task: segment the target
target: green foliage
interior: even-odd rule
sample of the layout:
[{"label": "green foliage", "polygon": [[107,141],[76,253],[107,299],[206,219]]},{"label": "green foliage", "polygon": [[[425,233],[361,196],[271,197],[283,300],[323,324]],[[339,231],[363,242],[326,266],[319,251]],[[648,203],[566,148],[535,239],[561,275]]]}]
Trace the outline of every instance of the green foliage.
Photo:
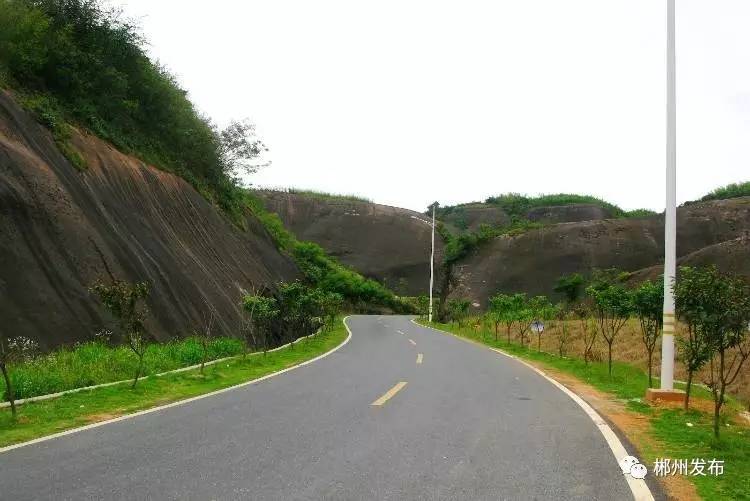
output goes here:
[{"label": "green foliage", "polygon": [[278,216],[265,210],[261,201],[249,191],[244,190],[244,204],[261,222],[269,232],[279,249],[288,252],[293,258],[305,277],[306,284],[324,291],[338,294],[353,308],[367,309],[367,304],[385,306],[401,313],[409,313],[414,311],[408,303],[397,298],[391,291],[375,280],[365,278],[358,273],[346,267],[331,257],[316,243],[299,241],[286,229]]},{"label": "green foliage", "polygon": [[93,285],[90,289],[100,300],[103,305],[112,315],[116,319],[120,336],[139,359],[139,364],[134,376],[133,387],[135,387],[142,372],[144,355],[147,347],[148,337],[144,325],[146,310],[142,303],[149,296],[149,288],[147,283],[143,282],[132,284],[125,281],[113,279],[112,285],[106,285],[100,282]]},{"label": "green foliage", "polygon": [[564,275],[558,278],[557,282],[553,290],[564,295],[565,299],[568,304],[574,304],[578,302],[581,297],[585,283],[584,277],[579,273],[573,273],[568,275]]},{"label": "green foliage", "polygon": [[647,280],[641,283],[639,287],[631,292],[631,299],[633,307],[633,312],[638,316],[642,334],[642,338],[648,355],[648,365],[649,387],[651,387],[653,380],[652,372],[653,370],[653,353],[662,327],[663,319],[664,286],[660,283],[655,283]]},{"label": "green foliage", "polygon": [[68,121],[79,124],[126,153],[136,154],[144,161],[179,174],[238,221],[242,197],[235,185],[236,170],[248,166],[247,161],[265,148],[252,134],[252,129],[233,126],[220,133],[209,120],[198,113],[174,77],[164,68],[149,60],[144,49],[146,43],[133,22],[123,19],[117,11],[103,7],[99,0],[0,0],[0,63],[7,83],[23,95],[40,120],[51,129],[64,154],[79,168],[86,168],[82,158],[66,139]]},{"label": "green foliage", "polygon": [[512,216],[525,217],[526,213],[530,210],[537,207],[556,206],[562,206],[576,204],[593,204],[610,210],[614,217],[623,217],[626,213],[619,207],[603,200],[589,195],[565,194],[551,194],[532,197],[516,193],[508,193],[488,198],[485,203],[497,206],[501,208],[507,213]]},{"label": "green foliage", "polygon": [[615,338],[633,312],[633,307],[631,296],[625,288],[619,283],[622,273],[615,269],[596,271],[591,285],[586,289],[586,293],[592,298],[594,311],[599,331],[606,340],[608,347],[609,370],[611,375],[612,363],[612,349]]},{"label": "green foliage", "polygon": [[[109,414],[123,415],[171,402],[193,397],[249,381],[312,359],[336,347],[346,338],[347,332],[343,323],[339,321],[334,329],[296,343],[294,349],[286,349],[270,352],[265,356],[237,358],[207,367],[205,377],[196,377],[196,370],[187,371],[146,379],[135,390],[128,390],[121,385],[117,385],[71,394],[58,398],[37,402],[32,405],[24,405],[19,408],[19,420],[13,421],[8,410],[0,409],[0,446],[21,442],[99,421]],[[223,340],[233,344],[233,354],[242,354],[243,346],[239,340]],[[201,357],[201,349],[196,340],[194,352]],[[151,345],[146,361],[151,360]]]},{"label": "green foliage", "polygon": [[264,352],[268,349],[272,325],[279,313],[277,302],[275,298],[261,295],[245,295],[242,300],[242,304],[247,316],[247,325],[243,330],[243,336],[247,347],[262,348]]},{"label": "green foliage", "polygon": [[702,201],[719,200],[750,196],[750,181],[739,183],[732,183],[714,190],[700,199]]},{"label": "green foliage", "polygon": [[[689,381],[692,381],[692,373],[710,360],[709,380],[708,384],[714,398],[715,411],[714,418],[714,437],[719,438],[719,420],[721,408],[725,401],[726,388],[735,382],[740,373],[742,366],[750,355],[748,327],[750,323],[750,284],[742,277],[720,273],[714,265],[704,268],[681,267],[679,277],[674,287],[675,300],[679,316],[688,326],[688,338],[681,342],[683,356],[689,371]],[[727,352],[735,350],[732,356]]]},{"label": "green foliage", "polygon": [[325,200],[331,200],[348,201],[372,203],[372,200],[355,194],[338,194],[314,190],[291,188],[284,190],[280,190],[293,194],[303,195],[307,197]]},{"label": "green foliage", "polygon": [[451,320],[461,326],[464,319],[468,316],[471,303],[470,299],[462,298],[456,298],[449,301],[447,306],[448,314]]},{"label": "green foliage", "polygon": [[[138,360],[128,347],[110,345],[103,338],[69,347],[63,347],[50,353],[17,361],[11,364],[12,378],[18,398],[26,398],[110,382],[125,380],[131,377],[137,368]],[[203,356],[203,351],[200,341],[194,337],[159,344],[153,343],[148,345],[144,358],[143,375],[150,375],[199,364]],[[208,348],[208,358],[212,360],[240,354],[244,347],[239,339],[225,337],[216,337],[211,339]]]}]

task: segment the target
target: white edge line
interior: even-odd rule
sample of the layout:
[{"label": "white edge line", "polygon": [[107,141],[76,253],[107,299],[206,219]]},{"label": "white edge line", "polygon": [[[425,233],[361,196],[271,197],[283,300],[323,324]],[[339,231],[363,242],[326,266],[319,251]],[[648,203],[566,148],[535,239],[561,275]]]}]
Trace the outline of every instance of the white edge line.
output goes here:
[{"label": "white edge line", "polygon": [[[583,409],[602,434],[615,458],[618,469],[620,460],[629,455],[622,443],[614,432],[602,417],[580,396],[539,369],[519,358],[509,354],[499,349],[476,343],[464,338],[442,330],[422,325],[411,318],[412,323],[421,327],[437,331],[482,347],[486,348],[515,360],[533,370],[566,394]],[[636,479],[629,475],[624,476],[636,501],[653,501],[654,497],[645,481],[641,479]]]},{"label": "white edge line", "polygon": [[[69,394],[133,382],[133,378],[125,380],[121,380],[83,387],[69,389],[54,393],[41,395],[15,400],[15,405],[18,406],[25,403],[36,402],[57,398]],[[236,359],[247,356],[256,356],[265,353],[275,352],[295,344],[302,340],[315,336],[322,331],[319,330],[312,334],[298,338],[291,342],[266,351],[267,352],[259,351],[237,355],[206,361],[204,366],[214,365],[226,361]],[[202,364],[195,364],[195,365],[179,368],[155,374],[140,376],[139,381],[154,377],[160,377],[172,374],[193,370],[199,368]],[[10,407],[10,401],[0,402],[0,408]]]},{"label": "white edge line", "polygon": [[227,392],[242,387],[254,384],[291,371],[312,363],[324,358],[340,349],[348,343],[352,336],[352,332],[346,322],[350,315],[342,319],[348,333],[346,339],[338,345],[327,352],[320,355],[314,358],[288,368],[268,374],[262,377],[208,393],[156,407],[147,409],[108,420],[99,422],[49,435],[28,441],[0,448],[0,454],[16,449],[46,441],[113,423],[129,419],[170,408],[179,406]]}]

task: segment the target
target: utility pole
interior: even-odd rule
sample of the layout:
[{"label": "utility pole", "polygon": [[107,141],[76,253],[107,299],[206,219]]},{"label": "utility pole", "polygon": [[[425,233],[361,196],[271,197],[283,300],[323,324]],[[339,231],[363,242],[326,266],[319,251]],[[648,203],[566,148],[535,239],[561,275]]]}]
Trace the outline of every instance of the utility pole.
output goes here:
[{"label": "utility pole", "polygon": [[433,303],[433,292],[434,270],[434,262],[435,240],[435,209],[437,203],[433,203],[432,208],[432,223],[431,248],[430,271],[429,300],[429,307],[428,320],[431,324],[432,321]]},{"label": "utility pole", "polygon": [[664,291],[661,374],[661,391],[673,391],[674,361],[674,341],[675,309],[674,298],[672,288],[676,274],[676,75],[675,52],[675,0],[667,0],[667,139],[666,162],[666,198],[665,223]]}]

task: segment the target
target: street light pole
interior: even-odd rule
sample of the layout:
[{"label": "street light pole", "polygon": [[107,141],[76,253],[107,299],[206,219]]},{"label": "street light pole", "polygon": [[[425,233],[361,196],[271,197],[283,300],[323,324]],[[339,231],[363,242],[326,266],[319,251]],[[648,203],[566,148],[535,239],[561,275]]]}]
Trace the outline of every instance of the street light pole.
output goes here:
[{"label": "street light pole", "polygon": [[435,204],[433,204],[432,209],[432,223],[431,248],[430,271],[429,301],[429,309],[428,320],[431,324],[432,321],[433,301],[433,292],[434,270],[434,261],[435,239]]},{"label": "street light pole", "polygon": [[665,221],[664,293],[661,373],[660,377],[661,385],[661,390],[673,390],[674,364],[674,342],[675,308],[672,287],[676,274],[676,84],[675,43],[675,0],[667,0],[667,140],[666,163],[666,198]]}]

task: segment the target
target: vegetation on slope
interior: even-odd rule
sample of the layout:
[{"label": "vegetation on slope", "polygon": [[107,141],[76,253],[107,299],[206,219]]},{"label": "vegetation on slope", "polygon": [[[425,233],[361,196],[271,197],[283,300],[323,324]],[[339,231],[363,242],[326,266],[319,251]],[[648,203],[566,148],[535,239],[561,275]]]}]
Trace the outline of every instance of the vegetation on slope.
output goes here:
[{"label": "vegetation on slope", "polygon": [[[638,209],[627,212],[618,206],[601,199],[588,195],[566,194],[550,194],[534,196],[530,196],[517,193],[508,193],[490,197],[485,200],[484,204],[500,208],[512,218],[525,218],[529,210],[539,207],[562,206],[577,204],[592,204],[608,210],[617,218],[628,217],[643,217],[656,214],[648,209]],[[477,203],[442,207],[437,210],[438,217],[444,217],[452,213],[461,211],[463,207],[480,205]]]},{"label": "vegetation on slope", "polygon": [[310,198],[324,200],[345,201],[349,201],[369,203],[373,203],[373,200],[354,194],[341,194],[308,189],[291,188],[271,188],[267,187],[261,189],[264,191],[286,193],[304,196]]},{"label": "vegetation on slope", "polygon": [[264,207],[262,202],[249,189],[245,193],[245,204],[268,230],[280,250],[289,253],[305,276],[306,282],[327,292],[339,293],[353,310],[367,311],[371,305],[385,306],[397,312],[411,312],[409,304],[399,299],[388,289],[375,280],[369,279],[346,267],[330,256],[316,243],[298,241],[284,226],[277,214],[268,212]]},{"label": "vegetation on slope", "polygon": [[[36,114],[41,123],[50,128],[66,156],[79,168],[86,168],[80,157],[66,140],[69,134],[68,123],[83,127],[127,153],[136,155],[148,163],[173,172],[184,178],[228,213],[236,215],[240,210],[241,193],[236,188],[237,169],[243,161],[235,154],[244,148],[245,159],[261,154],[264,149],[250,125],[234,124],[223,132],[197,111],[175,79],[164,67],[151,61],[145,53],[145,41],[135,24],[122,18],[117,11],[103,8],[99,0],[0,0],[0,85],[12,88],[19,94],[22,102]],[[240,150],[228,151],[227,146],[239,146]],[[238,145],[236,139],[249,139]]]},{"label": "vegetation on slope", "polygon": [[699,200],[702,201],[721,200],[742,197],[750,197],[750,181],[739,183],[732,183],[722,187],[717,188],[704,196]]}]

